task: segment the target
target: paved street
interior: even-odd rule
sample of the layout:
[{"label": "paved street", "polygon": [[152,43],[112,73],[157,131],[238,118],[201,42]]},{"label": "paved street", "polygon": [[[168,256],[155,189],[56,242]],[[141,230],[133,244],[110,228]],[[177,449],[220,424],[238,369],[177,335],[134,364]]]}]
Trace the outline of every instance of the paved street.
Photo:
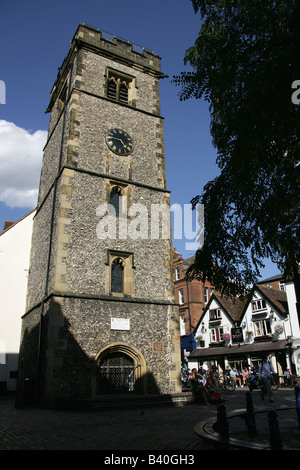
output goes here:
[{"label": "paved street", "polygon": [[[85,412],[46,410],[33,408],[15,409],[13,400],[0,396],[0,450],[94,450],[117,451],[134,450],[171,451],[195,451],[211,448],[194,433],[194,426],[202,420],[216,416],[216,405],[207,406],[192,404],[176,407],[167,406],[146,408]],[[280,389],[274,392],[275,403],[261,402],[258,391],[253,391],[253,401],[255,410],[278,407],[295,406],[295,395],[293,389]],[[244,411],[246,406],[245,394],[247,389],[240,388],[231,393],[227,392],[224,396],[227,400],[227,414]]]}]

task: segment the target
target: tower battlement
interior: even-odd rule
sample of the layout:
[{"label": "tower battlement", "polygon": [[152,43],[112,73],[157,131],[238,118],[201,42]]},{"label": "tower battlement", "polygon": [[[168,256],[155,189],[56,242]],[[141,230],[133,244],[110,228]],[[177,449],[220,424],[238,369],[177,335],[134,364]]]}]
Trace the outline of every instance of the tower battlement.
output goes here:
[{"label": "tower battlement", "polygon": [[168,77],[161,72],[161,58],[156,54],[142,47],[118,37],[114,35],[88,25],[83,24],[79,24],[71,42],[70,48],[59,70],[55,81],[51,91],[51,100],[46,112],[51,111],[54,102],[57,96],[60,91],[74,57],[79,49],[90,51],[98,55],[112,60],[117,63],[128,66],[133,70],[136,70],[151,76],[157,79]]},{"label": "tower battlement", "polygon": [[147,70],[151,73],[160,75],[161,71],[160,61],[161,62],[160,56],[144,48],[112,34],[84,24],[80,24],[72,40],[87,47],[90,46],[97,52],[102,55],[112,57],[124,62],[130,66],[135,65]]}]

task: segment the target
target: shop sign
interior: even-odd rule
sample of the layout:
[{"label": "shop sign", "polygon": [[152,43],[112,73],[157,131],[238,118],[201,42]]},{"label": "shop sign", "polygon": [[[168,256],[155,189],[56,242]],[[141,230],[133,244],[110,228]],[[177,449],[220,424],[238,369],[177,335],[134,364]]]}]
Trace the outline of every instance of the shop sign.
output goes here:
[{"label": "shop sign", "polygon": [[240,327],[235,327],[231,329],[231,333],[232,343],[234,344],[238,343],[243,342],[243,337],[242,328]]}]

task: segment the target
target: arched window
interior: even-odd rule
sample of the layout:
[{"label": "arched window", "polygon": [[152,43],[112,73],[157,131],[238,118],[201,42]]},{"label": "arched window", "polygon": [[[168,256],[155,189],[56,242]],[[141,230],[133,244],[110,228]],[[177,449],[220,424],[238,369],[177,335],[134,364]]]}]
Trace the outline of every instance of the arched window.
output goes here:
[{"label": "arched window", "polygon": [[124,269],[123,262],[120,258],[116,258],[112,263],[111,268],[111,292],[122,293],[123,291],[123,277]]},{"label": "arched window", "polygon": [[120,215],[122,206],[122,192],[120,188],[115,186],[115,187],[112,188],[110,195],[110,204],[114,207],[116,214],[116,215]]}]

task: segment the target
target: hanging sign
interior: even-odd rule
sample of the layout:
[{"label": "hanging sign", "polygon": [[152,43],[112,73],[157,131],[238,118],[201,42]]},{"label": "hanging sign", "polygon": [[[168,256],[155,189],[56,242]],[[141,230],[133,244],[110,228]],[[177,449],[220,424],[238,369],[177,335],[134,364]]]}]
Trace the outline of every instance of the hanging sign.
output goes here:
[{"label": "hanging sign", "polygon": [[243,342],[243,337],[242,328],[240,327],[236,327],[231,329],[231,333],[232,343],[238,343]]}]

